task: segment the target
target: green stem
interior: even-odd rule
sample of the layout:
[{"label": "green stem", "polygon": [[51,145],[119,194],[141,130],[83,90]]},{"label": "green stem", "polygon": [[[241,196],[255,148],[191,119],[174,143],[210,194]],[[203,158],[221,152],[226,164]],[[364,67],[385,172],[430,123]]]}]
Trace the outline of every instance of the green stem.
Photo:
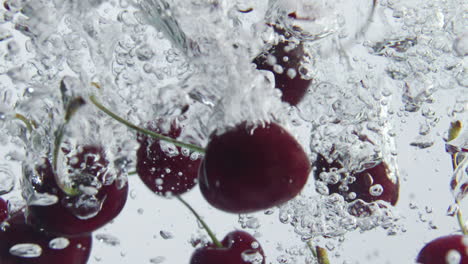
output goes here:
[{"label": "green stem", "polygon": [[326,249],[322,248],[318,246],[316,246],[317,258],[319,264],[330,264],[330,262],[328,258],[328,255]]},{"label": "green stem", "polygon": [[176,196],[178,200],[184,204],[193,214],[202,225],[208,234],[215,245],[216,247],[220,248],[224,248],[223,246],[208,226],[204,221],[198,214],[184,199],[179,196]]},{"label": "green stem", "polygon": [[317,258],[318,263],[321,264],[330,264],[327,251],[324,248],[317,246],[314,247],[311,240],[309,240],[306,244],[315,258]]},{"label": "green stem", "polygon": [[314,247],[313,246],[312,241],[310,240],[308,241],[306,242],[308,243],[306,243],[309,249],[314,257],[317,258],[317,253]]},{"label": "green stem", "polygon": [[23,122],[25,125],[29,132],[31,132],[33,128],[30,121],[24,116],[18,113],[16,113],[15,116],[15,118]]},{"label": "green stem", "polygon": [[450,127],[448,133],[448,137],[447,141],[450,141],[456,138],[457,138],[461,131],[462,125],[461,121],[457,121],[459,120],[452,122],[451,121]]},{"label": "green stem", "polygon": [[201,153],[205,153],[205,149],[201,147],[192,144],[188,144],[183,142],[178,141],[174,139],[154,132],[137,126],[115,114],[100,103],[93,94],[89,98],[94,105],[102,111],[117,121],[125,125],[130,128],[135,130],[141,133],[163,141],[169,142],[179,147],[187,148],[189,150]]}]

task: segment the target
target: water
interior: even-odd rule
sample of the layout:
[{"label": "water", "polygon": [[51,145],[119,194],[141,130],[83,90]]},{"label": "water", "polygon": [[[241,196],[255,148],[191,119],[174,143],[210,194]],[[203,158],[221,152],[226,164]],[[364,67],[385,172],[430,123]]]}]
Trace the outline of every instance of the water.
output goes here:
[{"label": "water", "polygon": [[[16,184],[22,178],[32,182],[41,180],[28,172],[44,157],[53,158],[54,140],[69,111],[70,102],[79,97],[88,102],[78,108],[63,131],[63,146],[72,149],[84,144],[100,143],[109,161],[105,182],[126,181],[127,172],[135,170],[136,133],[107,117],[88,101],[89,95],[96,95],[102,103],[127,120],[141,126],[159,117],[177,117],[183,129],[179,140],[205,147],[212,132],[219,133],[239,122],[279,122],[295,135],[313,162],[319,153],[331,160],[339,158],[343,160],[344,172],[359,171],[385,160],[392,172],[391,177],[401,181],[400,200],[396,208],[384,203],[372,203],[365,211],[359,201],[349,203],[339,195],[331,195],[327,186],[320,181],[310,180],[302,195],[284,205],[261,214],[234,216],[221,213],[207,207],[196,188],[188,195],[220,238],[232,228],[244,228],[257,235],[267,253],[267,260],[282,263],[300,263],[311,257],[301,240],[314,239],[321,246],[334,239],[335,262],[383,263],[392,260],[390,253],[381,248],[377,257],[370,250],[354,256],[353,242],[337,240],[344,236],[356,240],[377,237],[379,232],[413,241],[411,253],[384,235],[389,247],[398,248],[405,260],[411,259],[424,242],[457,229],[454,217],[440,218],[455,199],[463,203],[466,192],[466,158],[458,157],[459,168],[452,172],[449,153],[466,151],[466,130],[456,140],[445,143],[449,121],[458,120],[467,123],[466,21],[461,0],[419,1],[378,1],[374,9],[371,1],[284,1],[132,0],[80,1],[51,0],[47,1],[8,1],[8,8],[0,8],[0,113],[1,142],[11,142],[14,146],[14,164],[24,163],[23,176],[15,175],[7,165],[0,167],[0,194],[20,198],[20,190],[28,203],[47,204],[56,203],[53,195],[37,195],[27,186]],[[124,263],[142,256],[142,262],[186,263],[193,249],[187,241],[196,230],[196,223],[190,215],[172,199],[161,201],[146,191],[136,177],[129,176],[129,181],[135,191],[123,215],[100,236],[102,241],[129,252],[117,260],[115,252],[98,244],[94,250],[103,263]],[[306,58],[299,71],[287,73],[313,79],[305,97],[295,108],[280,101],[280,93],[274,89],[271,73],[254,70],[251,59],[280,38],[264,22],[282,25],[295,39],[305,41]],[[86,182],[82,189],[86,195],[80,198],[78,217],[85,219],[95,215],[102,205],[93,196],[104,182]],[[59,154],[57,168],[64,183],[71,184],[77,179],[64,162],[70,155]],[[338,173],[320,174],[321,181],[329,183],[353,180]],[[161,143],[169,155],[197,155],[186,150],[179,154],[172,144]],[[127,235],[124,223],[147,230]],[[377,197],[384,188],[376,183],[368,191]],[[172,254],[170,246],[183,247],[186,254]],[[14,117],[17,112],[29,120],[30,131],[27,124]],[[277,249],[276,244],[286,240],[286,249]],[[292,254],[294,247],[302,247],[302,254]],[[407,209],[410,203],[422,205],[412,210]],[[430,215],[423,209],[430,205],[434,213]],[[421,213],[426,223],[420,227]],[[152,248],[163,248],[155,255]],[[139,215],[137,208],[145,208]],[[357,194],[349,193],[351,199]]]}]

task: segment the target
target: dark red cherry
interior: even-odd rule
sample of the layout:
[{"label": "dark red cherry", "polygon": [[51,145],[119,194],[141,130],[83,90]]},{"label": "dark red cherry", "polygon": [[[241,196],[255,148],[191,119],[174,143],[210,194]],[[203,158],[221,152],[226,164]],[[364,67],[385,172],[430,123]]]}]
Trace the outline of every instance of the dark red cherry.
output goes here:
[{"label": "dark red cherry", "polygon": [[458,259],[458,256],[460,261],[455,263],[468,264],[468,240],[462,235],[450,235],[446,236],[440,237],[430,242],[423,247],[419,253],[416,259],[417,263],[426,264],[441,264],[452,263],[452,262],[447,261],[452,258]]},{"label": "dark red cherry", "polygon": [[274,123],[254,127],[245,123],[242,123],[219,135],[215,132],[211,137],[207,147],[205,157],[199,171],[199,183],[201,191],[206,200],[213,206],[224,211],[235,213],[248,213],[266,209],[283,203],[295,197],[302,189],[307,181],[310,170],[309,159],[300,144],[282,127]]},{"label": "dark red cherry", "polygon": [[[253,62],[257,65],[257,69],[270,71],[274,74],[275,82],[275,87],[282,91],[282,100],[292,105],[297,105],[305,95],[312,80],[307,80],[302,78],[300,72],[300,67],[305,55],[304,46],[302,42],[295,43],[287,38],[275,45],[265,52],[256,57]],[[276,33],[284,36],[286,34],[284,30],[274,27]],[[275,62],[270,60],[269,58],[274,58]]]},{"label": "dark red cherry", "polygon": [[8,216],[8,205],[6,201],[1,198],[0,199],[0,222],[1,222],[7,218]]},{"label": "dark red cherry", "polygon": [[72,150],[66,149],[62,150],[67,154],[68,173],[74,183],[73,190],[78,192],[78,194],[68,194],[60,188],[55,179],[53,170],[49,160],[45,159],[42,163],[36,167],[35,172],[37,179],[31,183],[38,194],[49,194],[54,195],[59,199],[56,203],[49,205],[38,205],[34,203],[28,206],[31,222],[39,227],[44,229],[51,233],[66,235],[70,236],[88,233],[93,231],[103,226],[116,217],[121,211],[126,203],[128,191],[128,182],[123,182],[119,179],[114,179],[107,168],[108,164],[104,151],[101,146],[89,145],[85,145]]},{"label": "dark red cherry", "polygon": [[[136,170],[139,176],[148,188],[157,194],[164,196],[170,194],[175,195],[179,195],[192,189],[196,184],[198,174],[198,170],[201,158],[191,156],[190,152],[182,152],[182,148],[174,146],[175,154],[171,154],[171,152],[163,149],[161,141],[139,134],[138,139],[140,146],[137,152],[137,159]],[[180,136],[182,128],[175,122],[171,122],[168,129],[163,129],[164,121],[158,120],[148,124],[147,128],[152,131],[175,139]]]},{"label": "dark red cherry", "polygon": [[[330,164],[323,155],[318,154],[317,158],[313,165],[315,167],[314,176],[316,180],[322,180],[321,173],[325,173],[325,175],[335,174],[335,177],[338,176],[335,184],[333,180],[327,184],[330,193],[338,193],[344,196],[349,201],[360,199],[369,203],[380,200],[385,201],[393,205],[397,203],[399,195],[399,183],[398,179],[392,179],[390,169],[385,162],[381,162],[360,172],[351,172],[349,177],[340,171],[338,171],[344,167],[340,161],[334,160]],[[356,179],[352,182],[348,182],[352,177]],[[354,193],[355,197],[350,195]]]},{"label": "dark red cherry", "polygon": [[32,226],[26,223],[24,213],[18,212],[8,219],[3,231],[0,231],[0,264],[56,264],[60,263],[75,264],[86,264],[89,258],[92,245],[92,236],[88,234],[71,238],[52,235],[39,231]]},{"label": "dark red cherry", "polygon": [[255,263],[262,264],[266,263],[264,253],[259,243],[253,236],[243,231],[233,231],[226,235],[224,239],[220,243],[225,247],[219,248],[211,244],[196,250],[191,257],[190,264],[249,264]]}]

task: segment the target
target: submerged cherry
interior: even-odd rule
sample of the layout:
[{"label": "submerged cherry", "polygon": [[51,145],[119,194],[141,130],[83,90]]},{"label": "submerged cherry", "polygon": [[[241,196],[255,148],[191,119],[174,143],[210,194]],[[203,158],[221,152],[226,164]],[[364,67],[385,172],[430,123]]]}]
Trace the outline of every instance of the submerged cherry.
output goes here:
[{"label": "submerged cherry", "polygon": [[3,231],[0,232],[0,264],[54,264],[58,263],[77,264],[86,264],[90,255],[92,244],[92,235],[87,235],[77,236],[72,238],[53,235],[48,234],[43,231],[39,231],[32,226],[26,223],[24,214],[20,212],[15,214],[7,220],[8,224]]},{"label": "submerged cherry", "polygon": [[235,213],[248,213],[266,209],[283,203],[295,197],[302,189],[307,181],[310,170],[309,159],[299,143],[282,127],[274,123],[269,123],[262,126],[253,127],[244,122],[219,135],[215,133],[211,136],[199,173],[199,183],[201,191],[206,200],[213,206],[224,211]]},{"label": "submerged cherry", "polygon": [[6,201],[1,198],[0,199],[0,222],[1,222],[7,218],[8,216],[8,205]]},{"label": "submerged cherry", "polygon": [[52,195],[57,197],[57,202],[50,204],[41,204],[33,203],[28,206],[32,223],[52,233],[72,236],[91,232],[103,226],[116,217],[121,211],[126,203],[128,191],[128,183],[114,178],[107,169],[108,163],[103,148],[95,145],[85,145],[72,150],[63,149],[69,155],[67,159],[68,172],[74,183],[73,190],[77,194],[69,194],[58,186],[50,161],[46,159],[34,169],[38,179],[32,182],[32,186],[39,195]]},{"label": "submerged cherry", "polygon": [[264,253],[258,241],[252,236],[246,232],[237,230],[229,233],[225,237],[220,243],[225,247],[219,248],[212,244],[197,249],[193,254],[190,261],[190,264],[249,264],[255,263],[260,264],[265,264],[265,258]]},{"label": "submerged cherry", "polygon": [[[198,174],[198,170],[201,159],[190,154],[190,151],[182,151],[182,147],[174,146],[172,150],[166,150],[162,147],[164,143],[160,140],[151,138],[145,135],[139,134],[138,139],[140,146],[137,151],[137,159],[136,170],[139,176],[148,188],[157,194],[164,196],[169,194],[174,195],[179,195],[192,189],[196,184]],[[170,122],[170,128],[165,131],[163,128],[164,120],[158,120],[148,124],[148,129],[159,134],[175,139],[180,136],[182,128],[175,122]]]},{"label": "submerged cherry", "polygon": [[[316,180],[324,180],[328,188],[330,193],[338,193],[344,196],[349,201],[360,199],[368,203],[381,200],[389,203],[393,205],[397,203],[399,195],[399,182],[397,178],[392,179],[390,169],[386,163],[382,161],[375,165],[358,172],[351,172],[349,178],[339,170],[343,168],[342,162],[336,160],[330,162],[322,155],[318,154],[317,158],[313,165],[315,167],[314,176]],[[353,181],[348,181],[351,177],[356,179]],[[325,177],[320,174],[324,173]],[[325,180],[322,178],[329,178]]]},{"label": "submerged cherry", "polygon": [[[274,74],[275,82],[275,87],[282,91],[282,100],[292,105],[297,105],[305,95],[312,80],[303,79],[300,73],[301,65],[305,56],[304,46],[302,42],[295,43],[288,38],[286,38],[275,45],[265,52],[256,57],[253,62],[257,65],[257,69],[270,71]],[[286,37],[287,32],[274,26],[275,32]]]},{"label": "submerged cherry", "polygon": [[[465,236],[461,235],[447,235],[433,240],[424,246],[419,253],[416,259],[417,263],[426,264],[440,264],[453,263],[468,264],[468,240]],[[460,261],[451,262],[448,260],[458,260]]]}]

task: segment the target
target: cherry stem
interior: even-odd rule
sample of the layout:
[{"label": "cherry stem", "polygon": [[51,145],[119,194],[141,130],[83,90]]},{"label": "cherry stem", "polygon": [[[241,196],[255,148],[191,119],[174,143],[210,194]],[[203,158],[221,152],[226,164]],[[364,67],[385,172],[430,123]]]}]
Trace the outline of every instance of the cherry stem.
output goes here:
[{"label": "cherry stem", "polygon": [[188,208],[202,225],[208,234],[215,245],[215,246],[219,248],[223,248],[223,246],[211,230],[206,223],[199,215],[184,199],[179,196],[176,196],[176,198]]},{"label": "cherry stem", "polygon": [[323,248],[319,246],[316,246],[314,247],[311,240],[309,240],[306,244],[312,253],[315,258],[317,258],[318,263],[321,264],[330,264],[330,263],[326,249]]},{"label": "cherry stem", "polygon": [[328,258],[327,250],[321,247],[317,246],[314,248],[316,249],[317,257],[319,264],[330,264],[330,262]]},{"label": "cherry stem", "polygon": [[[453,140],[458,137],[462,129],[462,125],[461,121],[455,121],[450,124],[450,127],[448,133],[448,137],[447,141],[449,141]],[[457,216],[457,220],[460,227],[464,235],[468,235],[468,229],[465,223],[460,205],[459,201],[456,201],[457,205],[458,205]],[[451,155],[452,161],[452,166],[454,170],[456,170],[458,166],[457,159],[457,153],[455,153]]]},{"label": "cherry stem", "polygon": [[31,121],[26,118],[25,116],[18,113],[16,113],[14,117],[19,120],[23,122],[30,133],[33,129],[33,126]]},{"label": "cherry stem", "polygon": [[94,95],[91,95],[89,98],[94,105],[102,111],[117,121],[125,125],[129,128],[133,129],[141,133],[157,139],[172,143],[176,146],[189,149],[189,150],[197,152],[204,154],[205,153],[205,149],[201,147],[191,144],[185,143],[163,135],[154,132],[150,130],[139,127],[122,118],[114,113],[104,106],[98,101]]}]

